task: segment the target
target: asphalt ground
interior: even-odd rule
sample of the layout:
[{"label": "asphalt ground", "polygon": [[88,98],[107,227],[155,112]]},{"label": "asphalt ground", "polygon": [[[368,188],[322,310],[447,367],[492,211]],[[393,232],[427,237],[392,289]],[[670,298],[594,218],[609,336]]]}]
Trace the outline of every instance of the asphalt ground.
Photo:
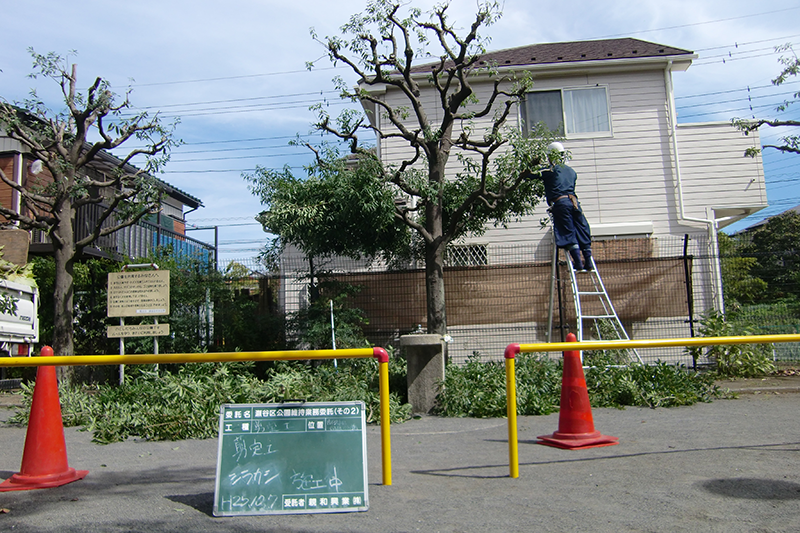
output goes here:
[{"label": "asphalt ground", "polygon": [[[391,427],[393,485],[381,485],[380,427],[367,428],[370,509],[351,513],[212,517],[217,447],[217,439],[170,442],[146,442],[133,439],[107,446],[91,443],[91,433],[65,428],[69,466],[90,471],[86,478],[57,488],[0,493],[0,531],[69,533],[74,532],[375,532],[593,531],[598,532],[800,532],[800,387],[785,383],[756,382],[734,384],[744,392],[737,399],[677,408],[592,409],[596,430],[619,438],[619,445],[581,450],[564,450],[536,444],[536,436],[553,433],[558,427],[558,415],[519,418],[519,478],[509,478],[506,419],[461,419],[425,417]],[[0,479],[19,471],[27,428],[0,424]],[[12,411],[0,407],[0,420],[6,420]]]}]

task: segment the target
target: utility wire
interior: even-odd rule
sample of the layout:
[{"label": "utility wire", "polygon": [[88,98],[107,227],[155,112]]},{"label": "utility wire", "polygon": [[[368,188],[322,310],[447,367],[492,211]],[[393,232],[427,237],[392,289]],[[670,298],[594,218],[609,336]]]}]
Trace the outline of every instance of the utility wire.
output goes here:
[{"label": "utility wire", "polygon": [[602,39],[627,36],[631,35],[661,31],[679,29],[723,22],[727,22],[736,20],[740,20],[759,16],[776,14],[800,9],[800,6],[796,7],[782,9],[771,11],[714,20],[679,25],[655,29],[643,30],[603,36],[591,38],[590,40],[597,39]]}]

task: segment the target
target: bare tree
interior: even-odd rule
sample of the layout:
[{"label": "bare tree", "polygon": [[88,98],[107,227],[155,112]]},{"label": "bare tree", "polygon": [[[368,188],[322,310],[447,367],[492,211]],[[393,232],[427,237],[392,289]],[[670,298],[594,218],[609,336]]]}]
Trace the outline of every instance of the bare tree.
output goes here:
[{"label": "bare tree", "polygon": [[[152,175],[167,162],[173,142],[174,123],[166,128],[157,115],[133,111],[128,92],[121,101],[109,88],[108,82],[98,77],[85,93],[78,92],[76,64],[68,68],[68,58],[52,53],[41,55],[29,48],[34,61],[33,79],[41,77],[55,81],[59,85],[66,108],[58,112],[52,112],[33,89],[28,100],[14,105],[4,100],[0,101],[0,125],[9,137],[17,140],[32,157],[41,162],[42,172],[37,176],[30,176],[26,183],[19,183],[0,171],[0,180],[19,195],[21,208],[17,211],[8,206],[0,205],[0,215],[19,224],[25,229],[37,229],[47,233],[54,248],[55,268],[54,352],[59,355],[73,355],[73,275],[75,262],[80,259],[84,249],[103,237],[134,224],[157,207],[161,193]],[[75,225],[77,212],[82,209],[92,210],[92,225],[85,236],[78,236]],[[121,158],[112,156],[109,152],[132,140],[138,145]],[[131,164],[134,159],[145,161],[137,168]]]},{"label": "bare tree", "polygon": [[[333,120],[321,105],[315,129],[332,134],[347,144],[359,166],[352,174],[370,175],[370,180],[353,178],[360,188],[349,199],[370,210],[390,189],[389,212],[422,242],[426,274],[427,328],[430,333],[446,334],[444,266],[447,244],[468,234],[481,234],[487,222],[503,224],[511,218],[531,213],[542,196],[541,182],[521,178],[522,169],[535,170],[546,157],[545,147],[552,138],[548,132],[525,140],[508,120],[530,85],[529,78],[515,79],[513,73],[502,75],[491,65],[481,63],[485,40],[478,34],[481,28],[492,24],[501,14],[498,2],[480,2],[473,23],[461,33],[449,20],[447,3],[440,4],[427,15],[412,7],[404,15],[400,4],[391,0],[373,0],[364,12],[352,16],[341,29],[342,36],[321,38],[312,32],[312,36],[326,48],[330,61],[348,66],[360,81],[355,90],[340,79],[335,80],[342,99],[361,103],[374,114],[369,118],[349,109]],[[250,178],[267,209],[260,218],[267,228],[304,249],[306,240],[319,244],[318,230],[338,221],[353,221],[355,216],[336,217],[329,212],[340,204],[334,201],[323,202],[312,191],[337,164],[325,150],[315,150],[318,162],[310,170],[316,179],[301,180],[262,168]],[[395,143],[403,150],[402,159],[391,164],[379,161],[375,151],[359,142],[362,134]],[[314,228],[309,238],[292,239],[298,220],[288,221],[280,216],[290,207],[293,213],[326,214],[301,220]],[[342,253],[343,248],[334,246],[340,240],[334,235],[312,251]],[[355,235],[341,223],[323,234]],[[487,83],[486,97],[479,99],[473,83]],[[451,156],[459,160],[459,172],[446,172]],[[399,103],[390,103],[384,96],[386,89],[400,96]],[[350,171],[344,167],[334,171],[339,180]],[[305,205],[298,205],[300,198],[309,198]],[[500,147],[513,146],[507,153]],[[391,197],[408,199],[391,202]]]}]

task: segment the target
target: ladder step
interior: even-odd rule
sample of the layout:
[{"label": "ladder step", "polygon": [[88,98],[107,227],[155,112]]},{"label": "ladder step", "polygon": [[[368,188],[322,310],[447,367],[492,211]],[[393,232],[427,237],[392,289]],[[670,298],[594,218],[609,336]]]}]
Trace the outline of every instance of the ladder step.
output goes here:
[{"label": "ladder step", "polygon": [[[557,250],[553,259],[562,265],[566,263],[570,274],[569,278],[572,285],[573,298],[575,303],[578,322],[578,336],[582,338],[583,320],[612,320],[614,331],[620,339],[629,339],[622,324],[611,303],[608,293],[596,268],[589,271],[575,271],[570,261],[562,262],[558,260]],[[611,314],[595,315],[582,315],[582,297],[597,297],[604,310]],[[594,290],[581,291],[579,281],[581,272],[588,273]],[[633,354],[641,364],[642,360],[635,348],[625,350]],[[589,303],[597,303],[590,299]],[[585,281],[583,285],[589,285]]]}]

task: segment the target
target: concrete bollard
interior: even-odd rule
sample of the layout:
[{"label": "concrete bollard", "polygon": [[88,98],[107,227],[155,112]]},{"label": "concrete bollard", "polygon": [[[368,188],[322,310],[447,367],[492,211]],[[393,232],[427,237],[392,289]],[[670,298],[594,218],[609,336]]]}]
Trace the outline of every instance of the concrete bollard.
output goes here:
[{"label": "concrete bollard", "polygon": [[412,407],[413,414],[427,414],[433,409],[440,384],[445,378],[445,344],[441,335],[431,334],[412,334],[399,337],[401,349],[407,360],[407,376],[408,400]]}]

